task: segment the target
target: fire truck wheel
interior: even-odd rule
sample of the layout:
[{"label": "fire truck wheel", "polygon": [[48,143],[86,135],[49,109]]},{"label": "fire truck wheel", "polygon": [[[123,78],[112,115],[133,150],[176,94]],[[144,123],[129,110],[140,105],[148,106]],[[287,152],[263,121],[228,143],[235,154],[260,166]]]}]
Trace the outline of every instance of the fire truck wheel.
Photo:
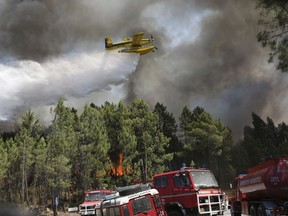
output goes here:
[{"label": "fire truck wheel", "polygon": [[234,211],[231,206],[230,211],[231,216],[241,216],[241,213],[235,212]]},{"label": "fire truck wheel", "polygon": [[253,216],[257,216],[257,212],[256,207],[255,205],[251,205],[250,208],[250,215]]},{"label": "fire truck wheel", "polygon": [[183,216],[183,215],[180,211],[174,210],[168,212],[168,216]]}]

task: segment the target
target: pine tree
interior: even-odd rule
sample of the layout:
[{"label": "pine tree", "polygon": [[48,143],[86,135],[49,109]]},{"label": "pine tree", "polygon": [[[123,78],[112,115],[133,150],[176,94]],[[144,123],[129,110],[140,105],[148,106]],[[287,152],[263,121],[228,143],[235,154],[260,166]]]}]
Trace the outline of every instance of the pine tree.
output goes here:
[{"label": "pine tree", "polygon": [[106,172],[109,168],[110,162],[109,157],[107,153],[110,147],[110,143],[108,141],[106,130],[104,122],[103,117],[99,109],[91,107],[86,105],[83,112],[80,117],[79,131],[78,154],[79,163],[78,165],[82,183],[83,190],[90,188],[107,187],[107,182],[106,180],[107,176]]},{"label": "pine tree", "polygon": [[8,162],[7,179],[7,186],[5,195],[7,194],[6,200],[10,202],[21,203],[21,199],[19,195],[21,191],[21,185],[18,183],[21,182],[21,174],[20,165],[21,161],[20,160],[18,147],[14,141],[13,138],[11,138],[5,141],[5,143],[7,148],[7,152],[9,152]]},{"label": "pine tree", "polygon": [[36,143],[40,136],[41,131],[41,127],[39,123],[39,120],[34,117],[34,113],[30,110],[23,116],[22,116],[20,128],[18,132],[15,137],[15,142],[18,148],[19,163],[21,175],[21,190],[22,206],[26,202],[29,206],[30,201],[29,187],[28,183],[33,177],[32,172],[33,174],[33,150],[36,144]]},{"label": "pine tree", "polygon": [[166,107],[158,102],[155,106],[154,111],[157,115],[159,120],[158,125],[158,130],[160,130],[168,139],[169,137],[169,147],[164,150],[168,153],[173,153],[174,155],[173,159],[169,165],[170,170],[178,169],[182,163],[181,158],[177,156],[182,148],[183,147],[178,139],[177,132],[177,126],[176,121],[173,115],[173,114],[168,112]]},{"label": "pine tree", "polygon": [[[2,190],[5,186],[4,180],[6,179],[8,164],[8,156],[7,149],[4,144],[4,142],[1,136],[0,137],[0,193],[3,194],[6,192],[2,191]],[[1,197],[0,200],[1,202]]]},{"label": "pine tree", "polygon": [[159,122],[157,114],[150,111],[148,105],[142,100],[135,99],[129,106],[130,114],[130,118],[133,122],[132,125],[134,133],[137,138],[137,147],[136,147],[138,155],[133,161],[134,163],[134,168],[141,169],[141,179],[139,179],[140,176],[134,178],[145,181],[151,179],[152,175],[157,173],[162,172],[168,168],[165,164],[172,160],[174,154],[170,153],[170,154],[165,152],[165,148],[168,148],[169,144],[169,139],[163,135],[161,131],[157,130],[158,122]]},{"label": "pine tree", "polygon": [[272,119],[268,117],[266,123],[261,117],[254,113],[252,113],[252,123],[253,127],[247,126],[245,127],[243,140],[241,144],[246,151],[248,156],[249,162],[248,167],[250,167],[258,164],[269,159],[277,157],[284,157],[288,155],[287,141],[288,135],[287,131],[287,127],[285,123],[280,124],[276,128]]},{"label": "pine tree", "polygon": [[[276,62],[276,67],[283,72],[288,72],[288,56],[287,52],[288,46],[287,34],[288,14],[288,5],[286,0],[275,0],[277,1],[269,0],[256,0],[258,8],[260,11],[260,15],[259,24],[261,28],[257,36],[258,41],[262,44],[263,48],[268,46],[270,48],[270,52],[268,61],[271,62]],[[275,57],[277,60],[275,61]]]},{"label": "pine tree", "polygon": [[41,205],[47,204],[46,203],[47,198],[46,194],[48,193],[47,188],[47,165],[46,167],[47,159],[47,145],[45,140],[42,136],[41,138],[37,143],[34,149],[34,170],[35,168],[34,175],[34,191],[33,196],[37,203]]},{"label": "pine tree", "polygon": [[[224,141],[228,139],[229,131],[223,124],[220,120],[214,120],[210,114],[204,111],[204,108],[196,107],[191,114],[184,108],[186,114],[181,116],[182,117],[181,128],[185,130],[186,135],[183,153],[186,157],[186,163],[194,163],[199,166],[207,166],[214,171],[217,171],[217,165],[224,152],[228,152],[228,146],[224,147]],[[231,140],[228,145],[232,145]],[[182,116],[186,116],[185,118]]]},{"label": "pine tree", "polygon": [[132,122],[129,117],[129,112],[123,101],[120,101],[117,105],[106,102],[101,108],[101,112],[103,113],[109,141],[111,145],[109,151],[109,155],[113,165],[110,173],[113,181],[116,186],[122,186],[127,184],[132,181],[133,178],[131,174],[132,172],[135,173],[135,170],[132,171],[132,160],[137,156],[136,145],[136,138],[134,134],[132,128]]},{"label": "pine tree", "polygon": [[71,185],[72,164],[73,163],[72,158],[75,158],[77,146],[78,134],[76,128],[77,123],[78,119],[75,110],[67,107],[64,104],[64,100],[60,99],[57,105],[54,110],[54,119],[50,129],[49,135],[47,137],[47,182],[51,192],[52,203],[54,204],[56,195],[60,200],[65,194],[65,192]]},{"label": "pine tree", "polygon": [[[190,158],[184,158],[187,156],[183,150],[183,147],[186,145],[190,144],[191,148],[193,144],[193,140],[190,139],[192,138],[188,135],[190,128],[189,128],[193,120],[193,115],[190,109],[186,106],[184,106],[184,107],[179,118],[179,131],[178,136],[181,143],[182,148],[182,152],[181,150],[178,152],[176,154],[178,158],[182,159],[181,164],[188,160],[190,160],[192,161],[189,161],[189,165],[194,165],[195,162]],[[193,159],[193,154],[192,157]]]}]

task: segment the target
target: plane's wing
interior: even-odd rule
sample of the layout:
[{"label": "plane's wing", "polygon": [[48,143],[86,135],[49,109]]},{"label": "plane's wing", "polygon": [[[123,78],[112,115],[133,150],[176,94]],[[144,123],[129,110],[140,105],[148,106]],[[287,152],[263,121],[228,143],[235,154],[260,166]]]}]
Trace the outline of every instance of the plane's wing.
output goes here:
[{"label": "plane's wing", "polygon": [[131,46],[132,47],[140,47],[141,45],[141,41],[144,35],[144,32],[140,32],[140,33],[135,34],[132,39]]}]

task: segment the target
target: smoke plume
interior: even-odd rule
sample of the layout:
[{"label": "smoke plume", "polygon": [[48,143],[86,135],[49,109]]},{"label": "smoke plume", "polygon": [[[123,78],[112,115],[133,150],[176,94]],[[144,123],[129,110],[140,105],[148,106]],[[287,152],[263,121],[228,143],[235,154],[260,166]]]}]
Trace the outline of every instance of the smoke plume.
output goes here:
[{"label": "smoke plume", "polygon": [[[258,15],[254,1],[244,0],[208,0],[204,1],[190,0],[141,1],[125,0],[121,1],[113,0],[106,2],[98,0],[93,1],[89,0],[0,0],[0,89],[0,118],[7,121],[16,118],[28,109],[37,110],[54,105],[60,97],[67,99],[67,103],[77,107],[87,103],[102,103],[106,100],[116,102],[121,99],[128,102],[136,98],[142,98],[152,106],[157,102],[162,103],[178,118],[185,104],[192,110],[199,105],[212,114],[214,118],[223,120],[224,124],[232,129],[235,140],[241,138],[243,127],[251,122],[251,113],[254,112],[264,118],[270,116],[275,122],[287,120],[285,91],[287,87],[286,75],[276,71],[274,65],[267,65],[268,53],[256,40]],[[158,51],[140,57],[135,54],[121,54],[104,50],[104,38],[110,35],[114,42],[138,32],[143,30],[148,38],[153,33]]]},{"label": "smoke plume", "polygon": [[[180,115],[185,104],[192,109],[199,105],[213,115],[216,119],[220,118],[226,126],[231,128],[235,139],[239,139],[243,132],[243,126],[251,124],[251,113],[254,112],[266,119],[268,115],[277,122],[287,120],[285,90],[287,86],[287,77],[274,69],[274,65],[267,65],[268,53],[256,41],[258,15],[253,1],[229,1],[221,0],[199,1],[184,1],[178,2],[172,1],[162,1],[149,9],[149,14],[158,14],[150,17],[154,30],[160,29],[161,51],[152,59],[142,59],[129,85],[132,98],[138,96],[154,104],[158,101],[162,101],[172,113]],[[161,34],[165,34],[164,38]]]}]

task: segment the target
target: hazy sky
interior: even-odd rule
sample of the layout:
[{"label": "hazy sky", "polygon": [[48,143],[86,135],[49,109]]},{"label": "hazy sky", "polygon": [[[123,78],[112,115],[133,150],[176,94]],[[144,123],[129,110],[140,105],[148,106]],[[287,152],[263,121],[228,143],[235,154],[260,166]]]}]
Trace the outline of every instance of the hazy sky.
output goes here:
[{"label": "hazy sky", "polygon": [[[249,0],[180,0],[161,0],[157,1],[147,0],[112,0],[108,3],[100,0],[0,0],[0,117],[2,128],[8,120],[14,120],[30,108],[43,119],[50,119],[49,108],[62,97],[67,99],[67,105],[79,108],[92,102],[98,105],[103,104],[105,100],[117,103],[121,99],[129,102],[135,98],[142,98],[153,107],[157,101],[162,103],[178,118],[185,104],[192,110],[197,106],[201,106],[216,119],[220,118],[226,126],[232,129],[235,141],[242,136],[243,126],[251,124],[251,113],[254,112],[264,119],[269,116],[277,123],[287,120],[287,101],[286,97],[287,75],[276,71],[273,64],[267,64],[268,52],[257,43],[256,36],[258,30],[257,21],[257,12],[253,1]],[[104,38],[109,35],[114,42],[138,32],[143,30],[148,38],[152,33],[159,50],[140,57],[135,54],[121,54],[104,50]]]}]

